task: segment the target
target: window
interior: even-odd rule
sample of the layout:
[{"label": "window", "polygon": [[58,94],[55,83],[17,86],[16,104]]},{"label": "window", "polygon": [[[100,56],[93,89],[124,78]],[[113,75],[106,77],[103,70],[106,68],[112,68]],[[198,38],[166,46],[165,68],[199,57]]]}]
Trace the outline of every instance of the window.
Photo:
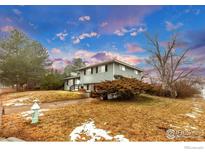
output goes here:
[{"label": "window", "polygon": [[103,73],[104,71],[105,73],[105,67],[106,69],[105,65],[101,65],[103,66],[99,66],[99,72]]},{"label": "window", "polygon": [[126,69],[124,65],[119,65],[120,70],[125,71],[125,69]]},{"label": "window", "polygon": [[93,74],[93,68],[91,68],[91,74]]},{"label": "window", "polygon": [[91,74],[91,68],[89,68],[85,71],[87,71],[87,74]]},{"label": "window", "polygon": [[86,75],[86,68],[84,71],[84,75]]},{"label": "window", "polygon": [[138,75],[140,73],[136,70],[134,70],[134,73]]},{"label": "window", "polygon": [[96,67],[96,73],[98,73],[98,67]]},{"label": "window", "polygon": [[109,71],[108,70],[108,66],[106,64],[105,66],[105,72]]},{"label": "window", "polygon": [[79,84],[80,82],[79,78],[78,80],[77,78],[75,81],[75,84]]},{"label": "window", "polygon": [[68,80],[68,84],[69,86],[73,85],[73,79],[69,79],[71,80]]}]

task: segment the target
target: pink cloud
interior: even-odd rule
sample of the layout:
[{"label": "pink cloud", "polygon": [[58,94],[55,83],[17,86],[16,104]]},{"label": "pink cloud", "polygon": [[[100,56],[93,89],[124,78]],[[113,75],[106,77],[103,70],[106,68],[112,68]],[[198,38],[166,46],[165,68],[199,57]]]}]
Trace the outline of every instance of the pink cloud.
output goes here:
[{"label": "pink cloud", "polygon": [[133,53],[136,52],[141,52],[145,50],[143,49],[139,46],[140,45],[128,43],[125,45],[127,49],[127,52]]},{"label": "pink cloud", "polygon": [[70,64],[72,63],[68,60],[63,58],[53,58],[55,59],[50,59],[52,63],[52,64],[51,68],[57,70],[61,72],[63,72],[64,68],[69,64]]},{"label": "pink cloud", "polygon": [[113,59],[117,59],[123,61],[132,65],[136,65],[140,63],[141,61],[142,63],[142,59],[134,55],[120,54],[115,52],[107,51],[100,51],[96,53],[85,50],[79,50],[74,53],[74,58],[83,58],[83,59],[88,65],[97,63]]},{"label": "pink cloud", "polygon": [[61,50],[57,48],[53,48],[52,50],[51,48],[51,53],[54,54],[59,54],[63,52]]},{"label": "pink cloud", "polygon": [[5,26],[0,28],[0,31],[5,32],[10,32],[15,29],[15,27],[7,25],[8,26]]},{"label": "pink cloud", "polygon": [[[177,39],[176,44],[176,48],[188,48],[189,44],[190,46],[189,42],[185,41],[182,39]],[[170,44],[172,42],[166,41],[162,41],[158,43],[161,45],[159,46],[163,47],[167,47],[169,43]]]},{"label": "pink cloud", "polygon": [[106,21],[110,24],[102,28],[101,26],[99,30],[101,33],[105,33],[109,34],[114,32],[115,30],[120,29],[127,27],[130,27],[138,25],[142,23],[145,17],[153,12],[158,10],[161,7],[159,6],[139,6],[141,7],[135,6],[116,6],[118,7],[113,6],[112,9],[112,13],[111,11]]}]

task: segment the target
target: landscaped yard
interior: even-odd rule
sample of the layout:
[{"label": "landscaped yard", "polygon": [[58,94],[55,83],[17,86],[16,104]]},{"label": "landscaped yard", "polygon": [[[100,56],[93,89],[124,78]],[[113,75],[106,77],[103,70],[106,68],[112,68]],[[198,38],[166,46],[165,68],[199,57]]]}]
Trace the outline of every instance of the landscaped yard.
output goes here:
[{"label": "landscaped yard", "polygon": [[[205,135],[203,131],[205,130],[205,101],[200,98],[181,99],[172,99],[146,95],[142,95],[136,100],[123,102],[111,101],[97,101],[89,103],[72,104],[62,108],[54,109],[44,112],[44,116],[41,116],[39,124],[35,125],[31,125],[29,120],[27,120],[23,117],[17,114],[11,114],[3,116],[3,129],[2,136],[5,137],[14,136],[29,141],[70,141],[70,134],[76,127],[81,126],[84,122],[93,120],[97,128],[108,131],[110,136],[122,135],[130,141],[205,141]],[[175,131],[180,130],[185,136],[179,136],[179,138],[169,139],[166,132],[169,128]],[[87,140],[84,135],[81,140]],[[180,135],[180,131],[176,134]],[[102,137],[100,140],[104,140]]]},{"label": "landscaped yard", "polygon": [[4,106],[19,106],[27,104],[31,104],[32,103],[34,99],[38,99],[41,103],[47,103],[56,101],[60,101],[67,100],[84,98],[83,94],[81,93],[75,92],[71,92],[59,90],[51,90],[49,91],[32,91],[20,92],[4,94],[0,96],[0,101],[2,101]]}]

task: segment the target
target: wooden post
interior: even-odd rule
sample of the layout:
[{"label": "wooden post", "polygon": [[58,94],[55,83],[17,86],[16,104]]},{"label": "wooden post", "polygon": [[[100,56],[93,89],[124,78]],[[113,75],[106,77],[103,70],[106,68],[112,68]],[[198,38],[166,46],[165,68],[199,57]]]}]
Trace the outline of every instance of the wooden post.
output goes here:
[{"label": "wooden post", "polygon": [[3,109],[3,105],[1,100],[0,105],[0,133],[2,130],[2,121]]}]

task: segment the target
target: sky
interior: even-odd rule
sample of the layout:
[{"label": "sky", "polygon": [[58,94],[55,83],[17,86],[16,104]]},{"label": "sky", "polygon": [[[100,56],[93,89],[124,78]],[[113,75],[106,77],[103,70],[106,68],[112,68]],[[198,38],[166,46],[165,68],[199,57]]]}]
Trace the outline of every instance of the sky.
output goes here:
[{"label": "sky", "polygon": [[200,73],[205,76],[205,6],[0,6],[0,33],[7,33],[16,28],[24,32],[31,38],[40,42],[48,50],[50,57],[49,57],[53,62],[53,68],[61,70],[67,65],[70,64],[73,58],[82,58],[86,63],[88,65],[115,58],[131,64],[146,70],[152,69],[149,65],[146,64],[145,60],[149,57],[150,53],[146,50],[148,46],[147,40],[144,34],[154,35],[158,35],[161,45],[165,44],[174,33],[177,33],[179,37],[179,48],[189,48],[191,49],[188,56],[194,63],[190,66],[184,66],[184,69],[189,69],[199,64],[201,64]]}]

